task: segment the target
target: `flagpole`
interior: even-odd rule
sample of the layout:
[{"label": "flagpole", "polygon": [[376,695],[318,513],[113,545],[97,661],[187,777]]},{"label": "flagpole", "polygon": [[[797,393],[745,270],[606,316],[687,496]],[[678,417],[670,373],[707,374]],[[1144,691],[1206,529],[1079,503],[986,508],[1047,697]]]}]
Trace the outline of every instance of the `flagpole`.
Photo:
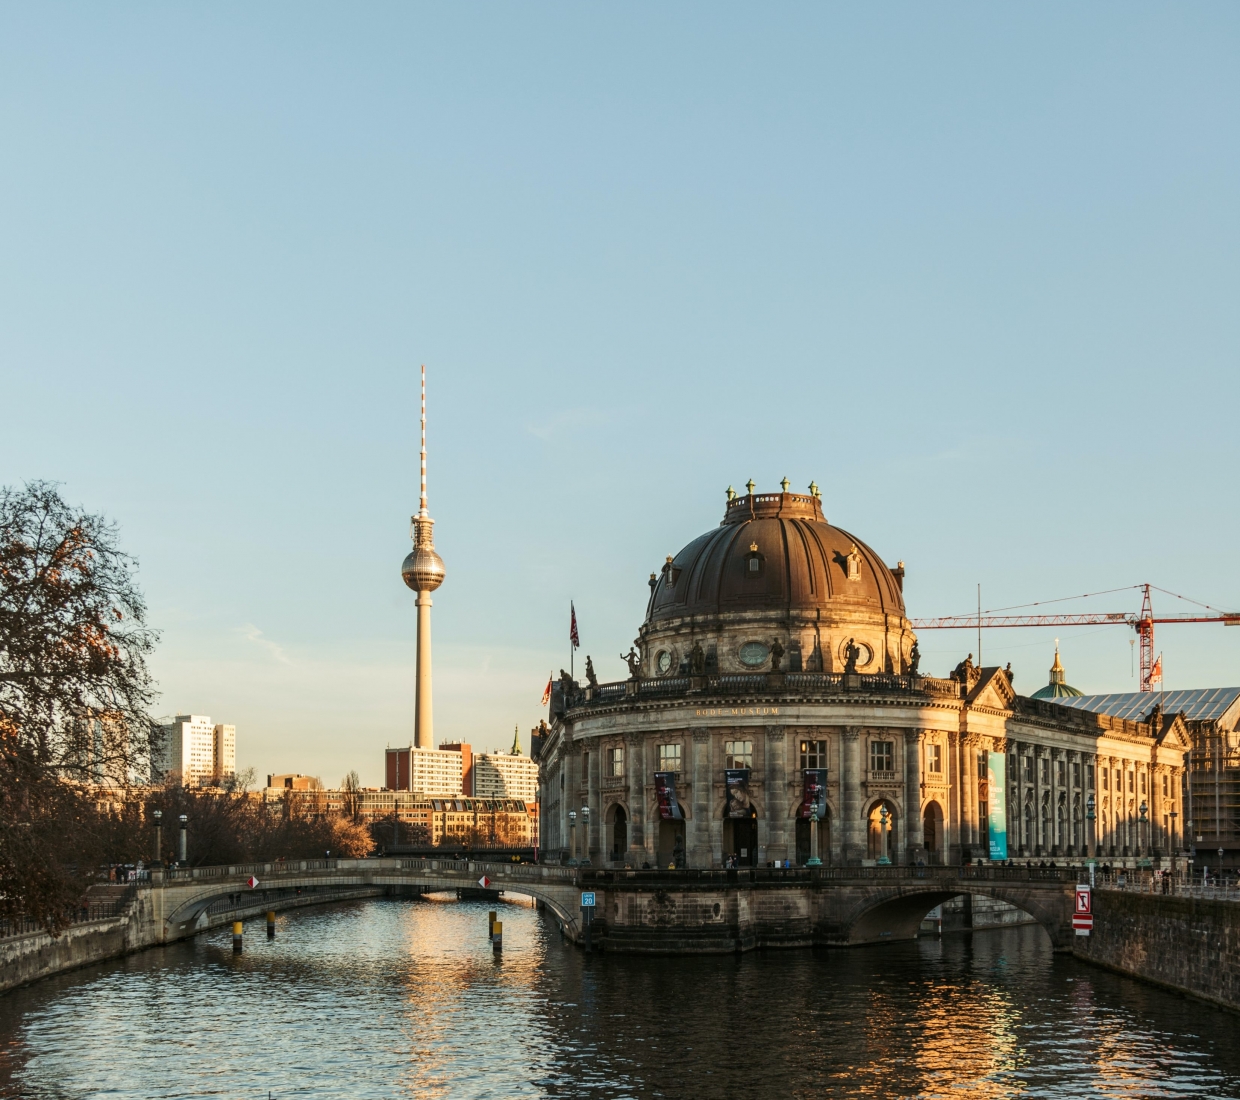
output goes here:
[{"label": "flagpole", "polygon": [[575,609],[572,600],[570,600],[570,679],[575,680],[574,657],[574,651],[575,647],[572,638],[571,626],[575,613]]}]

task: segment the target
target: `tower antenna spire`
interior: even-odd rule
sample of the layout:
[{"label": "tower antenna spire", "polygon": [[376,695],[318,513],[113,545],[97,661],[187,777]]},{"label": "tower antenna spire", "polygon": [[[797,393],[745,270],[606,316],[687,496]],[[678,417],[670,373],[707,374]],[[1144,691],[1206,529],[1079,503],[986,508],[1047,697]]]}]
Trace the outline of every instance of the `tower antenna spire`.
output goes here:
[{"label": "tower antenna spire", "polygon": [[424,518],[428,516],[426,473],[426,393],[425,364],[421,365],[421,435],[420,458],[420,500],[419,517]]}]

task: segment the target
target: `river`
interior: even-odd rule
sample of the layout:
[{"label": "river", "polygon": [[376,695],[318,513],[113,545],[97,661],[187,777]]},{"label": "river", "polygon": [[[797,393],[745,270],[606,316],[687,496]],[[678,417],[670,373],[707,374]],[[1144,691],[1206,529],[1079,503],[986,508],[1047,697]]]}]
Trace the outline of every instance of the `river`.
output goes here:
[{"label": "river", "polygon": [[267,942],[262,921],[247,923],[244,954],[234,956],[228,929],[54,978],[0,997],[0,1096],[61,1100],[200,1097],[289,1098],[717,1097],[726,1100],[827,1097],[1240,1097],[1240,1061],[1234,1016],[1052,954],[1043,930],[1030,926],[846,951],[802,950],[704,958],[589,957],[562,943],[553,920],[529,907],[501,903],[505,951],[496,958],[486,940],[486,904],[472,902],[375,900],[281,914],[275,941]]}]

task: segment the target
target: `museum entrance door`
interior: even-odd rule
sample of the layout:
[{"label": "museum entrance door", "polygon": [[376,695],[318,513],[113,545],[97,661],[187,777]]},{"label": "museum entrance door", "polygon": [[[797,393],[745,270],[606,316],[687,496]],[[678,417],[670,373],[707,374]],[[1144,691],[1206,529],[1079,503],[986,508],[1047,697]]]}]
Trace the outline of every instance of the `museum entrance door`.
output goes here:
[{"label": "museum entrance door", "polygon": [[725,864],[730,856],[735,856],[737,865],[751,867],[757,865],[757,822],[756,815],[745,818],[725,819],[723,833],[724,850],[723,855]]}]

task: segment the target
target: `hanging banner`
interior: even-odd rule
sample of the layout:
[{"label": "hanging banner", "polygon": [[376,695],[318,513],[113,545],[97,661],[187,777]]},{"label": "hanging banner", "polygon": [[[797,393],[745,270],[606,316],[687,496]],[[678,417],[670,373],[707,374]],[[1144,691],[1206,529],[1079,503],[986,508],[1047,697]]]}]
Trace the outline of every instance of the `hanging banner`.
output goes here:
[{"label": "hanging banner", "polygon": [[1008,856],[1006,817],[1006,754],[997,752],[988,752],[987,777],[987,787],[989,860],[1006,860]]},{"label": "hanging banner", "polygon": [[684,818],[679,804],[675,787],[675,773],[671,772],[654,772],[655,791],[660,819],[665,820],[679,820]]},{"label": "hanging banner", "polygon": [[[798,820],[808,820],[816,816],[820,821],[826,817],[826,769],[803,769],[803,794],[798,813]],[[818,809],[815,815],[815,805]]]},{"label": "hanging banner", "polygon": [[749,818],[755,816],[755,810],[752,804],[749,789],[750,769],[726,769],[725,774],[727,801],[725,813],[726,818]]}]

